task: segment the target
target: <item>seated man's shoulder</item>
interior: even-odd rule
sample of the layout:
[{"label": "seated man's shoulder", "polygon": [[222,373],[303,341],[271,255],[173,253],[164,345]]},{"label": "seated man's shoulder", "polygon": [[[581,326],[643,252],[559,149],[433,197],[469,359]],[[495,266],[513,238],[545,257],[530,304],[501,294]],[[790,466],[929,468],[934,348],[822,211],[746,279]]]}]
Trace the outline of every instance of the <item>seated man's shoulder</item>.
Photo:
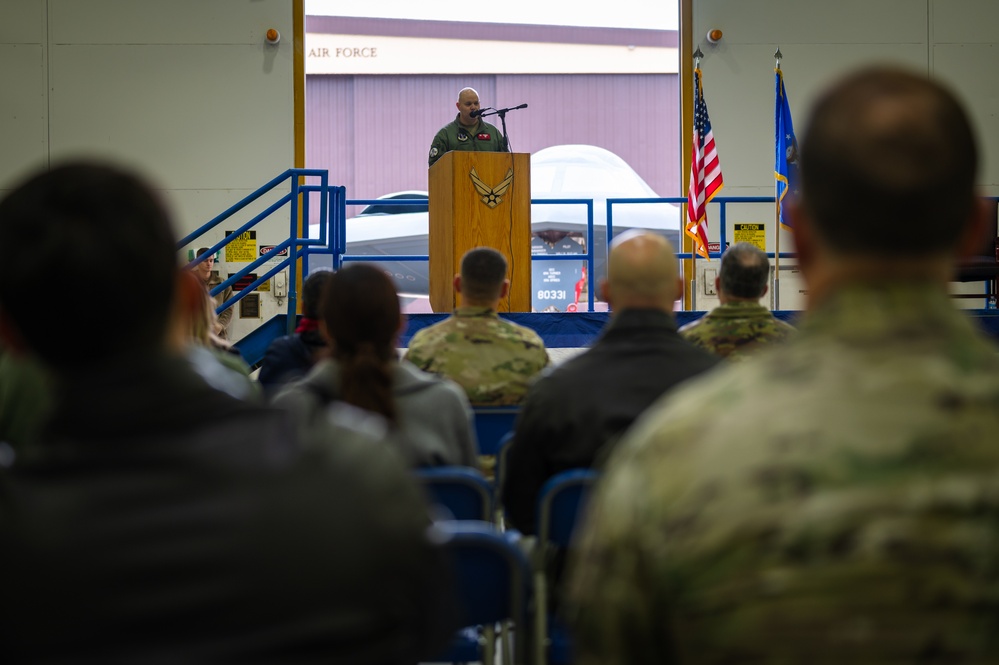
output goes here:
[{"label": "seated man's shoulder", "polygon": [[690,322],[678,328],[678,333],[685,339],[689,341],[696,341],[703,333],[702,331],[707,328],[707,318],[705,314],[698,319]]},{"label": "seated man's shoulder", "polygon": [[678,332],[687,341],[724,357],[741,354],[763,345],[784,341],[796,333],[796,329],[789,324],[770,315],[742,317],[732,316],[713,316],[709,313],[699,319],[681,327]]},{"label": "seated man's shoulder", "polygon": [[529,345],[544,348],[544,342],[540,335],[533,329],[516,323],[499,319],[504,325],[500,328],[506,334]]},{"label": "seated man's shoulder", "polygon": [[433,372],[422,369],[405,358],[395,366],[393,373],[393,391],[397,399],[410,394],[428,392],[434,394],[443,394],[448,393],[460,395],[464,400],[464,392],[458,384],[446,375],[437,372]]},{"label": "seated man's shoulder", "polygon": [[771,317],[767,324],[761,331],[761,339],[770,342],[777,342],[786,340],[794,337],[797,333],[797,329],[791,324],[775,317]]},{"label": "seated man's shoulder", "polygon": [[533,329],[494,317],[452,317],[416,333],[410,342],[409,349],[427,350],[432,349],[437,352],[452,355],[461,347],[474,349],[489,345],[495,346],[506,345],[529,349],[544,348],[544,341]]},{"label": "seated man's shoulder", "polygon": [[407,347],[411,350],[418,348],[425,348],[445,345],[451,342],[457,341],[458,337],[454,316],[421,329],[414,334]]},{"label": "seated man's shoulder", "polygon": [[792,324],[776,317],[772,315],[771,318],[771,324],[775,330],[786,336],[790,336],[797,333],[797,328]]}]

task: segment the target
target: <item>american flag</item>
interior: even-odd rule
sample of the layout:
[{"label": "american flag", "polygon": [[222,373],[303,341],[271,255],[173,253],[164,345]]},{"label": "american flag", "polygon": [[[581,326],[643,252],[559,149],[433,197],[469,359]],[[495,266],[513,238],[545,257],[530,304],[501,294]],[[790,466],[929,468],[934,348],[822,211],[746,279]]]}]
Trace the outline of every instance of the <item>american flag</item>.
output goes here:
[{"label": "american flag", "polygon": [[691,170],[688,193],[688,197],[686,234],[694,240],[696,254],[708,259],[708,250],[706,205],[723,186],[723,177],[701,84],[701,72],[699,68],[694,70],[695,94]]}]

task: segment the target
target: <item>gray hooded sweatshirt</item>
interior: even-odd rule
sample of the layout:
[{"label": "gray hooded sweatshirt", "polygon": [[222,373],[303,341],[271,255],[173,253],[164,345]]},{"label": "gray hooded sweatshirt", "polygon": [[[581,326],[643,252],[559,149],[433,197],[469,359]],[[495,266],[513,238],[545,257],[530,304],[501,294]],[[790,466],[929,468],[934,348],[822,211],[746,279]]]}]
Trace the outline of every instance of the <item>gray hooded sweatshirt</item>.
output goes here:
[{"label": "gray hooded sweatshirt", "polygon": [[[398,425],[388,437],[412,468],[454,465],[478,467],[478,448],[475,434],[472,409],[465,393],[460,386],[450,380],[421,371],[409,362],[399,361],[392,369],[393,394],[396,402]],[[273,398],[273,404],[297,414],[299,422],[310,422],[318,411],[340,398],[340,371],[336,360],[323,360],[306,377],[285,387]]]}]

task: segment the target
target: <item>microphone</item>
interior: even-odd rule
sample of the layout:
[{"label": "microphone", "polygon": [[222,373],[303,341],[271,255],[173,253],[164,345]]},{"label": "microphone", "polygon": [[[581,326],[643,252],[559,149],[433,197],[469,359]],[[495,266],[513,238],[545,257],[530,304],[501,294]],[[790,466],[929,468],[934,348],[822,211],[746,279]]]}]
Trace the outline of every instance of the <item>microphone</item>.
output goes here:
[{"label": "microphone", "polygon": [[470,115],[473,118],[479,117],[481,115],[485,112],[489,110],[491,110],[491,106],[486,108],[482,108],[471,112]]}]

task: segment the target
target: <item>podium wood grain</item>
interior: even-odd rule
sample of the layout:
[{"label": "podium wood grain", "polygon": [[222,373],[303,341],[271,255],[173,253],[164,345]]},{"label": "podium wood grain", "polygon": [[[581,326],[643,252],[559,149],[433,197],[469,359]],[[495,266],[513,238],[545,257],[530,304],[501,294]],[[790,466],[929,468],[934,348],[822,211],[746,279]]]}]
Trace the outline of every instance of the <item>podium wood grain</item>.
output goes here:
[{"label": "podium wood grain", "polygon": [[[531,312],[531,253],[530,157],[525,153],[468,152],[454,151],[444,154],[429,170],[429,261],[430,303],[434,312],[450,312],[458,304],[452,278],[460,271],[460,260],[467,250],[482,246],[495,248],[507,257],[510,296],[500,303],[500,311]],[[498,197],[502,200],[492,209],[481,200],[483,196],[476,188],[471,175],[473,168],[483,184],[491,189],[496,189],[513,169],[513,185]]]}]

